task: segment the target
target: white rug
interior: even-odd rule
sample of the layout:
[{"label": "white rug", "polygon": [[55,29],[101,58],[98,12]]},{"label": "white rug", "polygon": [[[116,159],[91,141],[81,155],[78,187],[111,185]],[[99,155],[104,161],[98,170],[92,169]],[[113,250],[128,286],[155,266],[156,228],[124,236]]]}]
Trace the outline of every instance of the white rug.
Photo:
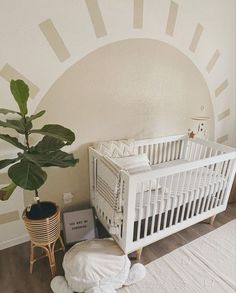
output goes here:
[{"label": "white rug", "polygon": [[125,287],[117,291],[120,293],[136,293],[140,292],[153,293],[224,293],[236,293],[236,219],[219,228],[168,254],[150,263],[146,267],[147,271],[145,279],[136,284],[129,287]]}]

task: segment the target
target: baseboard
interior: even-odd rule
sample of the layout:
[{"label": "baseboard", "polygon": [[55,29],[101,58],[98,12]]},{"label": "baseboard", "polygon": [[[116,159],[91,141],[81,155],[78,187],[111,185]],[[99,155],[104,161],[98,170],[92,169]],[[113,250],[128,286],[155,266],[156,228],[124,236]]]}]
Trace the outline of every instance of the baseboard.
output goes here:
[{"label": "baseboard", "polygon": [[11,239],[6,241],[0,242],[0,250],[1,250],[17,245],[21,244],[25,242],[28,242],[30,239],[28,234],[24,234],[16,238]]}]

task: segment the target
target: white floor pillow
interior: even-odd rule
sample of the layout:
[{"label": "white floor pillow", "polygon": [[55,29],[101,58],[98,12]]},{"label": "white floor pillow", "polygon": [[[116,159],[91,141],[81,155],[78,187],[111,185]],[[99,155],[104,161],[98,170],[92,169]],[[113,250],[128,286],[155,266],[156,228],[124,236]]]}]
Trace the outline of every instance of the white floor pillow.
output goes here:
[{"label": "white floor pillow", "polygon": [[68,293],[75,292],[98,293],[111,293],[116,291],[114,290],[120,288],[124,285],[130,285],[142,279],[145,274],[145,269],[143,265],[139,264],[134,265],[130,271],[131,264],[129,259],[112,239],[102,239],[100,240],[91,240],[76,244],[64,255],[63,266],[65,273],[65,278],[63,284],[63,277],[59,276],[54,278],[51,283],[51,287],[54,293]]}]

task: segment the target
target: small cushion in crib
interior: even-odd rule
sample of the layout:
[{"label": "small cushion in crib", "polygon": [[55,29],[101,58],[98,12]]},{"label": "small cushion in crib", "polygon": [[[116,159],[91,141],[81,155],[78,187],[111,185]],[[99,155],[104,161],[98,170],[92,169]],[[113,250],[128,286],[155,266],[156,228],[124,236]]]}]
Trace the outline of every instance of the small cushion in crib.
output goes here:
[{"label": "small cushion in crib", "polygon": [[95,143],[93,146],[95,150],[96,150],[100,153],[105,156],[116,158],[120,157],[129,156],[135,155],[135,141],[130,139],[129,140],[125,140],[109,141]]},{"label": "small cushion in crib", "polygon": [[133,174],[149,170],[151,170],[149,160],[146,154],[139,154],[139,155],[123,157],[119,158],[113,158],[113,161],[122,169],[127,171],[131,174]]},{"label": "small cushion in crib", "polygon": [[[151,170],[151,166],[150,165],[149,160],[146,154],[140,154],[138,155],[120,158],[113,158],[112,161],[118,166],[122,169],[132,174],[143,172]],[[143,191],[145,192],[150,190],[150,183],[149,181],[145,181],[143,185]],[[156,188],[156,180],[151,180],[151,190],[155,190]],[[138,183],[136,192],[138,193],[142,192],[142,187],[141,183]],[[158,185],[157,188],[160,188],[160,185]]]}]

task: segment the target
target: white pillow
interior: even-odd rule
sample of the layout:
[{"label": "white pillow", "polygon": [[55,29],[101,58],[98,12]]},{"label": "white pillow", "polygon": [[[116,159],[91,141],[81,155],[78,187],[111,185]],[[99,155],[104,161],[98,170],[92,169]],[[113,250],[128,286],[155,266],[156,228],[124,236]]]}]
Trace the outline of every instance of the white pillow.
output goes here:
[{"label": "white pillow", "polygon": [[112,158],[112,162],[113,161],[122,169],[129,172],[131,174],[133,174],[149,170],[151,170],[149,160],[146,154],[139,154],[139,155],[124,157],[116,158]]},{"label": "white pillow", "polygon": [[[112,158],[111,160],[122,169],[132,174],[138,173],[146,171],[152,170],[150,164],[149,160],[146,154],[140,154],[138,155],[133,156],[118,158]],[[144,184],[144,192],[149,191],[150,187],[150,183],[146,181]],[[151,180],[151,190],[155,190],[156,188],[156,180]],[[138,182],[136,192],[139,193],[142,191],[142,184]],[[161,188],[159,184],[157,188]]]}]

